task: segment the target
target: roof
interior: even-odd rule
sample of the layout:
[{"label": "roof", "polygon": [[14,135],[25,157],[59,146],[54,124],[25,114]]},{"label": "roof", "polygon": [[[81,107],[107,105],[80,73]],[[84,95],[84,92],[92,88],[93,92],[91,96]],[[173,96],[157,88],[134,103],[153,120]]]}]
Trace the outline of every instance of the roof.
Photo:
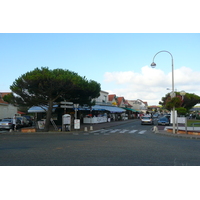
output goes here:
[{"label": "roof", "polygon": [[160,108],[160,106],[153,105],[151,106],[147,106],[150,108]]},{"label": "roof", "polygon": [[118,97],[117,100],[118,106],[122,104],[121,103],[124,101],[124,97]]},{"label": "roof", "polygon": [[117,96],[114,94],[110,94],[112,95],[108,95],[108,101],[113,101],[113,99]]},{"label": "roof", "polygon": [[6,95],[12,93],[10,92],[0,92],[0,104],[8,105],[8,103],[3,100],[3,97]]},{"label": "roof", "polygon": [[17,111],[17,113],[22,115],[25,114],[26,114],[26,113],[19,111]]},{"label": "roof", "polygon": [[0,104],[4,104],[7,105],[9,104],[1,99],[0,100]]}]

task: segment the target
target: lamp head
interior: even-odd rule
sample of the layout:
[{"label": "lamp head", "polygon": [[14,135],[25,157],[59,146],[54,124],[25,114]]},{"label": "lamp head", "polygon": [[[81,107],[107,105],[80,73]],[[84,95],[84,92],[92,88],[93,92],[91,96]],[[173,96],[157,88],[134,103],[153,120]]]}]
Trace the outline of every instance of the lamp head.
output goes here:
[{"label": "lamp head", "polygon": [[151,65],[152,68],[155,68],[156,67],[156,63],[152,62]]},{"label": "lamp head", "polygon": [[181,92],[180,90],[180,95],[183,96],[187,93],[183,90]]}]

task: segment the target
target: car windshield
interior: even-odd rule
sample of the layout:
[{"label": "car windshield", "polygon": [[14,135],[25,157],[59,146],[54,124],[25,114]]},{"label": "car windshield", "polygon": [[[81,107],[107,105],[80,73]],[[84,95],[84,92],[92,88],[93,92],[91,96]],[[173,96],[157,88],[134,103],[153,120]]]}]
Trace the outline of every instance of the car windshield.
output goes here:
[{"label": "car windshield", "polygon": [[2,119],[2,122],[11,122],[11,119]]},{"label": "car windshield", "polygon": [[150,119],[150,117],[142,117],[142,119]]},{"label": "car windshield", "polygon": [[158,119],[161,121],[162,120],[166,120],[164,121],[168,120],[167,121],[169,120],[165,117]]}]

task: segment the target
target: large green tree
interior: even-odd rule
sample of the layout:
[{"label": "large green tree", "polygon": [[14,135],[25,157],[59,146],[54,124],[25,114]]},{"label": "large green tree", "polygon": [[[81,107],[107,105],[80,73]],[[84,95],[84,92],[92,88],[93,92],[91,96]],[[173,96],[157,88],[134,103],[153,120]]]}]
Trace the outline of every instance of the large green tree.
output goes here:
[{"label": "large green tree", "polygon": [[51,70],[47,67],[40,67],[42,68],[37,68],[20,76],[19,78],[14,81],[10,88],[14,94],[15,98],[14,99],[17,104],[31,107],[32,106],[39,106],[43,108],[46,106],[48,107],[45,126],[45,131],[48,131],[49,129],[50,120],[53,106],[62,100],[71,101],[75,103],[79,103],[80,105],[87,104],[91,104],[91,99],[98,97],[101,89],[100,84],[95,81],[91,80],[89,81],[84,77],[79,76],[77,73],[67,70],[61,69],[55,69]]},{"label": "large green tree", "polygon": [[197,95],[192,93],[187,93],[182,97],[180,94],[180,92],[174,92],[176,93],[176,97],[172,98],[170,97],[170,93],[166,94],[165,97],[162,97],[162,101],[159,102],[159,104],[163,106],[165,108],[169,110],[171,110],[175,105],[176,110],[181,114],[185,113],[183,112],[188,112],[192,107],[199,103],[200,103],[200,97]]}]

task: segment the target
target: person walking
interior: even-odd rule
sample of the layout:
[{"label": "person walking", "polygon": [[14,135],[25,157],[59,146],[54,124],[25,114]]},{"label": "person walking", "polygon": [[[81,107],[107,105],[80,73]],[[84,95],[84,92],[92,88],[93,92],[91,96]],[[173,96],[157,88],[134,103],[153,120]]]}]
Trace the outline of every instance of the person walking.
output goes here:
[{"label": "person walking", "polygon": [[16,113],[13,118],[13,130],[16,131],[16,123],[17,119],[16,118]]}]

